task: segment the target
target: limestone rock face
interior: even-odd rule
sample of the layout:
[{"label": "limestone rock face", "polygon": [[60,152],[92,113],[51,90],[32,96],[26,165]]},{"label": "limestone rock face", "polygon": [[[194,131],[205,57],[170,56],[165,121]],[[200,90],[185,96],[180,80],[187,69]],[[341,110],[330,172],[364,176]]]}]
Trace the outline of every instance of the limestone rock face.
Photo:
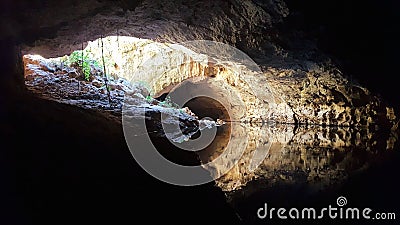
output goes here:
[{"label": "limestone rock face", "polygon": [[336,68],[328,66],[315,65],[315,67],[306,70],[302,69],[276,69],[272,68],[268,69],[266,73],[268,77],[267,81],[271,86],[275,90],[283,97],[285,103],[293,110],[292,115],[296,123],[307,124],[313,124],[341,126],[368,126],[377,124],[385,126],[387,125],[392,126],[395,122],[387,115],[386,105],[375,95],[365,88],[345,78]]},{"label": "limestone rock face", "polygon": [[[133,9],[123,11],[125,1],[101,1],[90,0],[83,2],[79,2],[62,7],[55,7],[55,10],[50,10],[45,15],[41,12],[29,11],[24,16],[32,18],[26,26],[33,26],[39,23],[41,28],[51,32],[53,27],[56,34],[46,40],[37,40],[34,47],[27,46],[23,49],[47,57],[54,57],[64,55],[82,47],[80,43],[106,36],[118,35],[149,39],[159,42],[177,43],[192,40],[210,40],[227,43],[233,45],[239,45],[247,49],[255,50],[263,45],[268,34],[274,30],[273,25],[280,22],[289,13],[285,3],[281,0],[259,4],[252,1],[175,1],[159,0],[155,1],[147,0],[143,1]],[[58,25],[63,28],[57,30]]]},{"label": "limestone rock face", "polygon": [[[106,10],[101,11],[107,2],[93,4],[91,9],[94,15],[86,16],[85,9],[46,24],[53,27],[55,21],[65,21],[63,28],[57,31],[54,38],[36,41],[34,46],[22,45],[22,53],[34,53],[49,57],[61,56],[81,48],[81,42],[98,56],[100,55],[100,35],[109,37],[104,39],[104,54],[112,59],[107,67],[110,72],[128,79],[130,82],[143,81],[151,86],[155,94],[166,92],[177,84],[188,78],[197,77],[201,79],[212,75],[221,80],[224,85],[237,94],[245,104],[247,115],[237,116],[243,120],[272,120],[277,122],[350,126],[366,126],[378,123],[389,125],[394,124],[392,117],[386,117],[387,110],[393,110],[366,89],[347,79],[336,66],[320,53],[315,53],[315,46],[304,41],[303,53],[308,51],[319,56],[313,58],[307,57],[302,58],[296,53],[285,49],[273,41],[273,37],[279,35],[273,25],[280,23],[289,12],[283,1],[260,3],[249,1],[186,2],[174,1],[144,1],[133,10],[122,11],[118,4]],[[178,43],[200,39],[223,42],[237,47],[251,55],[263,71],[241,71],[231,66],[215,66],[208,56]],[[246,74],[247,78],[245,83],[239,74]],[[78,13],[82,13],[82,19],[76,20]],[[134,37],[128,41],[125,36]],[[246,94],[251,87],[250,95]],[[140,70],[146,72],[141,75]]]},{"label": "limestone rock face", "polygon": [[[122,77],[129,81],[132,85],[138,82],[145,82],[156,96],[169,91],[183,81],[190,79],[195,83],[211,77],[210,82],[218,82],[220,86],[224,87],[227,93],[235,93],[226,95],[227,101],[238,102],[232,98],[237,95],[242,104],[239,106],[245,108],[246,114],[233,113],[236,120],[247,121],[268,120],[280,123],[314,124],[344,126],[367,126],[375,124],[385,125],[394,125],[394,116],[386,115],[388,111],[393,113],[393,109],[383,104],[380,99],[364,88],[354,82],[347,80],[339,70],[331,64],[320,64],[301,61],[291,68],[283,69],[278,66],[274,67],[272,63],[264,70],[252,68],[234,61],[229,62],[221,60],[214,56],[210,48],[208,53],[192,46],[185,46],[185,43],[179,44],[160,43],[149,40],[122,36],[111,36],[102,39],[101,44],[99,39],[89,43],[86,49],[94,55],[96,60],[101,61],[101,55],[107,58],[108,72],[118,77]],[[103,46],[103,54],[100,46]]]}]

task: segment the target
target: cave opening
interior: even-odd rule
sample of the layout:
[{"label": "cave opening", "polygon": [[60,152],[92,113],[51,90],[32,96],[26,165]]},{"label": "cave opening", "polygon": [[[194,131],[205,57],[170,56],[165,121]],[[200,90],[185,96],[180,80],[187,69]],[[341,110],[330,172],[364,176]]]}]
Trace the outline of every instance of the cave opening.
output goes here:
[{"label": "cave opening", "polygon": [[[74,105],[98,109],[121,109],[126,92],[139,91],[148,100],[155,99],[157,104],[164,101],[168,94],[173,92],[177,93],[176,88],[188,83],[185,88],[194,88],[186,93],[182,92],[178,95],[190,95],[194,98],[181,107],[193,108],[200,118],[208,116],[213,119],[230,120],[228,113],[220,103],[211,99],[227,90],[221,90],[222,83],[227,82],[220,79],[216,82],[212,80],[216,78],[216,68],[220,73],[222,69],[216,67],[205,59],[203,55],[197,55],[193,53],[188,53],[189,50],[182,50],[183,46],[175,45],[168,45],[151,41],[146,39],[124,36],[108,36],[85,43],[86,47],[82,44],[81,49],[72,51],[70,55],[66,55],[54,58],[45,58],[28,50],[23,52],[22,62],[23,61],[25,85],[29,91],[42,97],[53,100]],[[192,95],[200,92],[206,96],[211,93],[211,98],[203,97],[194,97]],[[171,59],[165,58],[167,54]],[[226,93],[225,97],[230,95]]]},{"label": "cave opening", "polygon": [[[228,112],[226,108],[218,101],[212,98],[203,96],[199,96],[201,97],[196,97],[190,100],[183,105],[183,107],[187,107],[196,115],[200,118],[208,117],[214,120],[220,119],[224,121],[229,121],[230,117]],[[161,101],[165,101],[167,97],[169,94],[169,92],[166,92],[157,97],[155,97],[156,100]]]},{"label": "cave opening", "polygon": [[229,121],[230,118],[227,109],[218,101],[214,99],[207,97],[196,97],[187,102],[184,106],[190,108],[195,114],[199,116],[199,118],[208,117],[212,118],[214,120],[220,119],[225,121]]},{"label": "cave opening", "polygon": [[[200,118],[203,118],[208,117],[215,121],[220,120],[225,121],[229,121],[229,114],[223,105],[219,102],[211,98],[207,97],[196,97],[185,103],[184,107],[188,107],[193,112]],[[197,139],[201,134],[201,130],[198,130],[196,133],[191,136],[191,139]],[[222,128],[218,127],[217,130],[217,136],[221,136],[223,132],[226,132],[226,130]]]},{"label": "cave opening", "polygon": [[[66,55],[56,58],[47,58],[26,52],[23,58],[25,84],[28,90],[42,98],[91,109],[110,112],[115,115],[119,114],[123,106],[126,93],[137,92],[145,98],[140,100],[140,104],[145,103],[182,110],[186,108],[200,119],[207,118],[213,121],[230,121],[231,118],[226,106],[227,102],[225,90],[221,89],[221,85],[213,72],[212,66],[205,76],[197,73],[190,67],[186,68],[185,57],[178,71],[185,73],[188,68],[190,77],[176,83],[167,80],[171,85],[163,86],[163,77],[156,76],[163,73],[156,70],[145,78],[134,72],[136,67],[147,66],[154,68],[153,61],[145,61],[146,54],[152,54],[152,50],[163,51],[168,48],[158,43],[132,37],[118,37],[110,36],[102,39],[89,42],[85,48],[73,51],[70,55]],[[176,147],[166,139],[157,137],[153,140],[160,153],[176,162],[189,165],[209,162],[214,157],[223,151],[229,141],[231,130],[231,124],[227,123],[222,126],[218,126],[215,138],[208,146],[198,152],[197,156],[193,158],[193,154],[189,152],[184,152]],[[134,60],[123,52],[123,46],[137,46],[144,51],[133,52]],[[190,96],[189,100],[177,108],[175,103],[181,96]],[[199,129],[190,136],[190,140],[196,140],[203,132]],[[152,91],[160,86],[164,87],[157,95]],[[173,49],[179,59],[181,54],[180,50]],[[175,72],[175,68],[171,67],[163,70]],[[109,92],[112,102],[106,100]],[[167,65],[172,63],[168,61],[160,61]],[[155,128],[157,124],[152,124],[150,130]],[[172,99],[166,104],[167,96]],[[196,76],[204,76],[199,80]],[[186,65],[193,65],[193,61]],[[144,44],[150,48],[145,49]],[[200,163],[197,157],[200,157]]]},{"label": "cave opening", "polygon": [[[180,149],[175,146],[165,138],[163,140],[155,141],[158,151],[165,157],[172,161],[186,165],[197,165],[209,163],[222,154],[228,145],[232,131],[231,120],[231,116],[224,102],[227,100],[222,98],[218,95],[221,91],[213,82],[213,78],[208,78],[204,80],[195,82],[191,79],[186,80],[179,84],[174,85],[156,94],[154,98],[161,102],[170,101],[179,103],[184,108],[188,108],[201,120],[223,121],[225,123],[221,126],[217,126],[216,133],[213,141],[204,148],[196,152],[196,160],[193,160],[193,153]],[[197,129],[190,137],[190,140],[197,140],[202,134],[202,132],[208,132],[208,130]],[[181,100],[188,96],[190,96],[188,101]],[[202,95],[206,92],[208,96]],[[183,128],[180,129],[183,133]]]}]

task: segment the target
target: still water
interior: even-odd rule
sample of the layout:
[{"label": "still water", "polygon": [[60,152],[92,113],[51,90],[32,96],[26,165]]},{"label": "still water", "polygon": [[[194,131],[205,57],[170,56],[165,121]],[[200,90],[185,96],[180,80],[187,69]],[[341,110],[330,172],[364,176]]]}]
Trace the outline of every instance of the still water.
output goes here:
[{"label": "still water", "polygon": [[[331,204],[336,205],[337,197],[344,196],[354,208],[359,204],[378,208],[387,207],[389,211],[397,210],[391,206],[398,195],[393,192],[392,180],[386,177],[393,177],[392,167],[398,168],[399,151],[395,130],[376,127],[368,128],[335,127],[319,126],[298,126],[290,124],[251,124],[229,123],[225,126],[219,127],[215,141],[206,148],[198,153],[202,163],[206,163],[214,159],[224,151],[243,151],[242,156],[229,171],[221,175],[219,171],[225,171],[228,159],[222,165],[204,166],[213,176],[218,177],[215,181],[216,185],[224,192],[228,203],[237,213],[238,217],[245,223],[263,223],[269,221],[260,221],[256,216],[256,211],[266,203],[278,207],[322,207]],[[382,193],[380,185],[387,185],[387,193]],[[235,145],[227,144],[234,141]]]}]

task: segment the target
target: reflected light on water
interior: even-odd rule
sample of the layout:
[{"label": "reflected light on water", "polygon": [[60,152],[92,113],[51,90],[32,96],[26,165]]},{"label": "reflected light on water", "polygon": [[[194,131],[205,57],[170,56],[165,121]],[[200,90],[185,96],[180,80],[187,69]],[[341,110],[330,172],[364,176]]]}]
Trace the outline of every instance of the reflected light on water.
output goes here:
[{"label": "reflected light on water", "polygon": [[[292,184],[303,183],[308,185],[311,189],[320,190],[342,182],[352,174],[362,171],[375,161],[379,160],[379,156],[388,151],[394,150],[397,139],[396,135],[390,131],[343,127],[303,126],[296,126],[288,124],[276,124],[272,126],[262,126],[240,125],[232,123],[232,133],[230,140],[244,145],[233,145],[229,151],[245,147],[246,150],[239,162],[226,174],[216,180],[217,186],[227,193],[245,188],[249,182],[254,181],[272,186],[282,184]],[[227,165],[216,165],[212,168],[206,168],[212,173],[217,173]],[[220,154],[210,154],[211,148],[218,151],[222,149],[211,146],[206,150],[210,156],[207,162]],[[206,160],[200,151],[201,159]],[[257,186],[261,189],[266,187],[262,185]]]}]

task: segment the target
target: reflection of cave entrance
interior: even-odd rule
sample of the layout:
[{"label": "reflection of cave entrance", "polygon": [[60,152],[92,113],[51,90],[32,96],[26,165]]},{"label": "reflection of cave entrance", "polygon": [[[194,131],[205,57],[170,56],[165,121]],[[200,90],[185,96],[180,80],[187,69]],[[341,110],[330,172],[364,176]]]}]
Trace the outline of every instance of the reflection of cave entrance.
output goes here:
[{"label": "reflection of cave entrance", "polygon": [[[203,97],[197,97],[192,99],[185,104],[184,107],[187,107],[193,112],[201,119],[207,117],[212,118],[215,122],[217,119],[221,119],[225,121],[229,121],[229,115],[227,111],[223,105],[219,102],[211,98],[201,96]],[[201,132],[200,130],[191,137],[191,139],[196,139],[200,136]],[[219,134],[218,132],[221,132],[222,128],[218,128],[220,129],[217,129],[217,137]]]},{"label": "reflection of cave entrance", "polygon": [[226,123],[226,124],[217,128],[217,133],[214,139],[211,144],[206,147],[206,148],[202,150],[197,152],[202,164],[208,163],[218,157],[226,148],[228,144],[230,139],[231,129],[231,125],[230,123]]},{"label": "reflection of cave entrance", "polygon": [[[225,121],[229,121],[230,119],[229,114],[226,108],[218,101],[211,98],[202,96],[194,98],[187,102],[184,106],[187,107],[199,117],[199,119],[206,117],[210,117],[214,120],[221,119]],[[230,138],[231,128],[230,122],[226,124],[217,128],[217,132],[215,138],[212,143],[202,150],[197,152],[200,159],[203,164],[211,161],[220,155],[224,150],[228,144]],[[195,139],[199,137],[202,131],[199,131],[190,138]]]}]

